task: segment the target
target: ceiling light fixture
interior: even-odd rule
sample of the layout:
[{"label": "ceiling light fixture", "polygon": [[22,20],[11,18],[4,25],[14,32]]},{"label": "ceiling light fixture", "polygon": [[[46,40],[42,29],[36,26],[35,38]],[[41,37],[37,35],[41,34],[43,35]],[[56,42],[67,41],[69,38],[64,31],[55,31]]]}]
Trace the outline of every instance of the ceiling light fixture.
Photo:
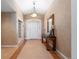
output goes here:
[{"label": "ceiling light fixture", "polygon": [[35,1],[33,1],[33,14],[32,12],[31,17],[37,17],[37,15],[35,5]]},{"label": "ceiling light fixture", "polygon": [[34,13],[30,16],[35,17],[37,17],[37,15],[38,14]]}]

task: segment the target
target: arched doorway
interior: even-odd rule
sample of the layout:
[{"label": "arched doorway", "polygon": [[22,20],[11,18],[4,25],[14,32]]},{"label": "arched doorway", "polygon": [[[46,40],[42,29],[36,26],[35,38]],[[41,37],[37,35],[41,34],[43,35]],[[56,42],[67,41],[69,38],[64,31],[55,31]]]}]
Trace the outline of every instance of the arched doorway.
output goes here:
[{"label": "arched doorway", "polygon": [[27,21],[26,19],[25,26],[26,24],[25,28],[26,26],[25,35],[25,39],[41,39],[42,25],[41,27],[42,23],[41,25],[41,20],[39,19],[28,19]]}]

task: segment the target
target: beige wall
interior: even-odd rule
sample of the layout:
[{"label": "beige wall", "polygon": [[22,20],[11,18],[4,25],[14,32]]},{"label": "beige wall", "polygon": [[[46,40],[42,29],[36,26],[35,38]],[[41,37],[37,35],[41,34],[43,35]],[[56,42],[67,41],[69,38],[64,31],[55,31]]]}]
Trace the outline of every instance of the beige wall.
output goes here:
[{"label": "beige wall", "polygon": [[[20,41],[23,41],[24,37],[24,28],[23,15],[21,11],[21,10],[16,3],[12,6],[15,6],[15,10],[17,11],[13,12],[2,12],[1,15],[2,13],[1,17],[3,17],[1,19],[2,23],[1,21],[2,28],[1,28],[2,30],[1,33],[2,31],[1,36],[2,34],[1,42],[2,40],[2,45],[11,45],[15,44],[16,45],[22,42]],[[21,34],[22,32],[20,39],[18,36],[18,20],[21,20],[22,22],[22,26],[21,31],[22,29]],[[6,30],[7,30],[7,31],[6,32]]]},{"label": "beige wall", "polygon": [[45,20],[44,18],[45,22],[44,21],[45,26],[45,30],[46,28],[45,32],[47,32],[47,20],[53,13],[55,16],[55,33],[57,40],[57,49],[67,57],[70,58],[71,56],[71,1],[69,0],[54,0],[54,1],[51,5],[51,6],[48,10],[45,16]]},{"label": "beige wall", "polygon": [[16,18],[15,13],[6,12],[8,13],[4,12],[2,12],[1,15],[1,44],[4,45],[16,45],[17,43],[16,38],[17,40],[16,32],[16,28],[15,30],[16,26],[16,23],[15,16]]}]

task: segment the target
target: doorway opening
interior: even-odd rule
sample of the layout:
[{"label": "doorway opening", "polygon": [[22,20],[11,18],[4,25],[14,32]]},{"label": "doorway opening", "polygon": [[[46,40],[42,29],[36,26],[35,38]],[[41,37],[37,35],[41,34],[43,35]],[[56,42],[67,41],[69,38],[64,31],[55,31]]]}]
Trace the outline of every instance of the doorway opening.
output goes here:
[{"label": "doorway opening", "polygon": [[26,19],[25,26],[26,24],[25,29],[26,27],[25,32],[25,39],[41,39],[41,34],[42,36],[41,32],[42,34],[42,28],[41,24],[42,26],[41,21],[40,19],[28,19],[27,21]]}]

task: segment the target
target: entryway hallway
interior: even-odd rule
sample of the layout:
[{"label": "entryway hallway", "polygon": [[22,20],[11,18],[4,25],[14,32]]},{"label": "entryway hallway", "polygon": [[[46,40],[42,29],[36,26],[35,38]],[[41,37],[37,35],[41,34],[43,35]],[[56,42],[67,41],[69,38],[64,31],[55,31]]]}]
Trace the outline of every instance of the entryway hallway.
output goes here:
[{"label": "entryway hallway", "polygon": [[45,45],[41,43],[41,40],[27,40],[27,41],[24,46],[17,58],[18,59],[54,59],[52,55],[51,55],[49,51],[47,51],[45,46],[43,46]]},{"label": "entryway hallway", "polygon": [[[1,51],[2,49],[1,54],[2,59],[76,59],[75,57],[73,58],[74,55],[72,57],[72,52],[75,53],[71,50],[74,50],[72,49],[77,47],[73,47],[71,47],[75,45],[71,44],[75,42],[75,38],[72,42],[72,37],[76,35],[71,35],[74,34],[72,30],[72,29],[76,29],[71,27],[74,27],[74,25],[72,25],[72,17],[75,17],[73,16],[72,15],[72,11],[74,11],[70,9],[72,9],[72,5],[71,4],[72,0],[1,0]],[[56,52],[58,56],[62,58],[54,57],[56,54],[55,54]],[[73,22],[74,24],[74,21]]]}]

